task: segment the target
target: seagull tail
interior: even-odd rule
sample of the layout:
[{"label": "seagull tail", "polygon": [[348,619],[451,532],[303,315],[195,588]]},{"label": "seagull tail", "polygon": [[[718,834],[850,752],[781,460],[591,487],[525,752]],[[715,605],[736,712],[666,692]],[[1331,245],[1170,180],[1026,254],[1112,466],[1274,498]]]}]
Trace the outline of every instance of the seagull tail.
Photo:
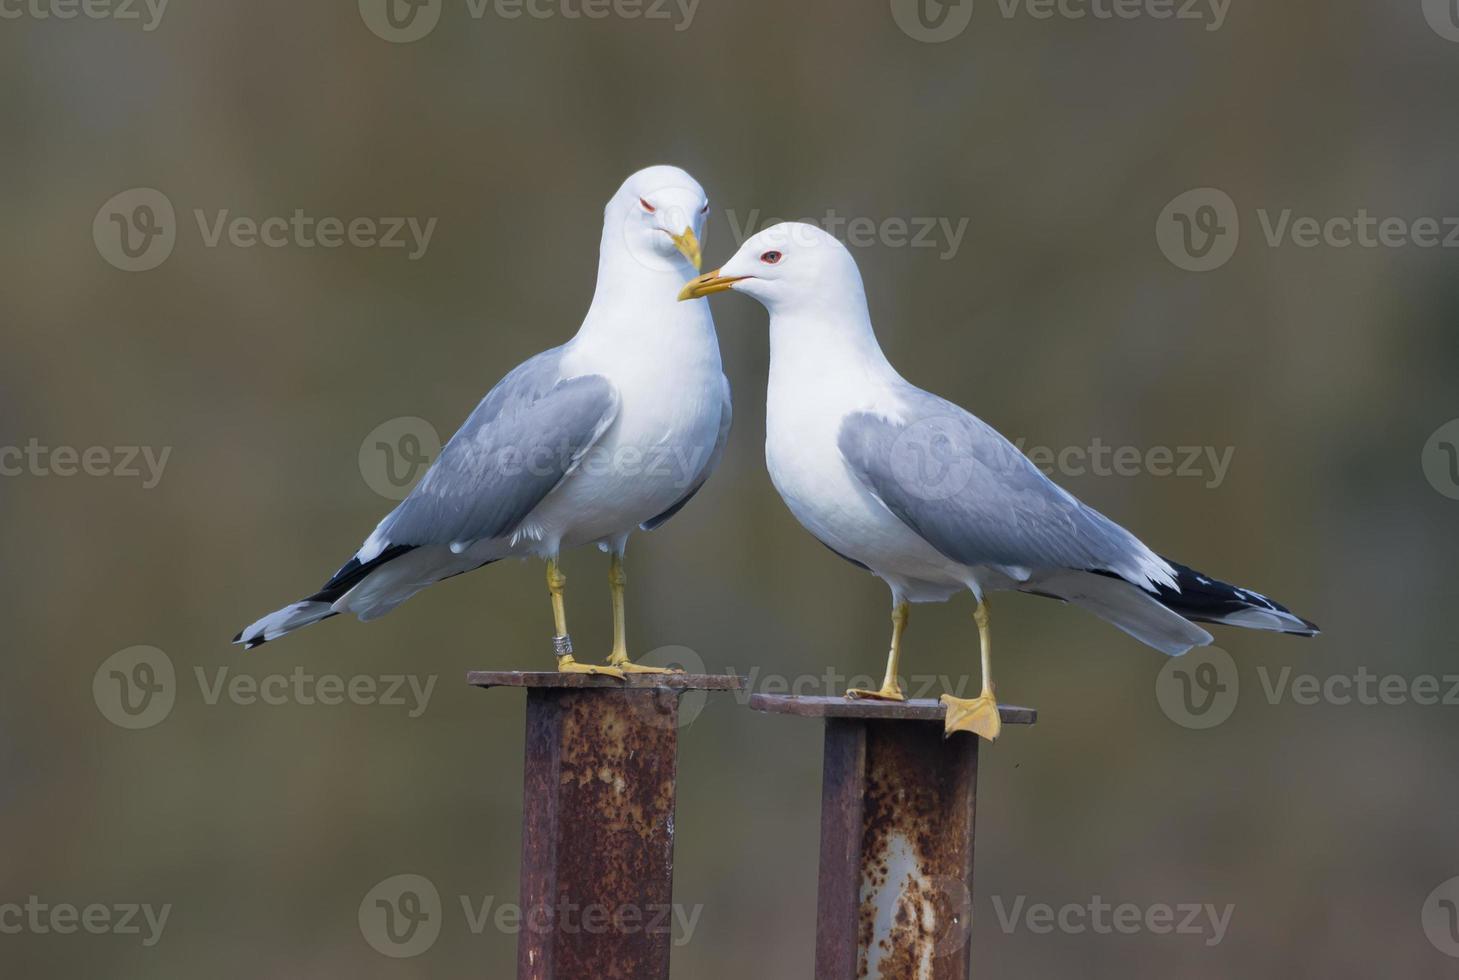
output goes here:
[{"label": "seagull tail", "polygon": [[1183,655],[1193,647],[1212,643],[1212,635],[1164,604],[1148,591],[1110,573],[1065,569],[1059,569],[1037,574],[1021,586],[1025,592],[1065,601],[1091,612],[1140,641],[1171,656]]},{"label": "seagull tail", "polygon": [[1311,637],[1319,635],[1319,627],[1264,595],[1217,580],[1175,562],[1166,559],[1176,574],[1176,589],[1158,585],[1154,586],[1157,600],[1165,607],[1194,622],[1204,622]]},{"label": "seagull tail", "polygon": [[380,567],[413,550],[411,546],[396,545],[387,547],[369,561],[362,562],[358,556],[353,557],[316,593],[267,615],[238,633],[231,641],[249,650],[302,628],[339,614],[335,604],[352,589]]},{"label": "seagull tail", "polygon": [[332,609],[331,603],[319,601],[301,600],[267,615],[238,633],[231,641],[249,650],[309,625],[337,615]]}]

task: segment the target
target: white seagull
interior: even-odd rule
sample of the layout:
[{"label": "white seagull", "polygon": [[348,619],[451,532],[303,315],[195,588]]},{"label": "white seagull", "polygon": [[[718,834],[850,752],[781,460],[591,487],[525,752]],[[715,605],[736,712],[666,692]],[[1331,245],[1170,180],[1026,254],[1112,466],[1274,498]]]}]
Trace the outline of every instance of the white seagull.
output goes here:
[{"label": "white seagull", "polygon": [[1313,636],[1318,628],[1262,595],[1215,580],[1158,555],[1128,532],[1048,480],[1014,445],[969,412],[904,380],[883,355],[874,333],[857,264],[841,242],[812,225],[781,223],[749,239],[723,268],[695,279],[680,294],[687,301],[730,289],[750,295],[768,309],[771,351],[765,456],[772,481],[799,522],[829,548],[886,581],[893,593],[892,642],[884,683],[879,691],[851,691],[848,696],[903,700],[896,673],[909,602],[944,601],[965,588],[975,596],[981,649],[982,694],[973,700],[944,695],[946,731],[971,730],[991,741],[1001,730],[992,683],[987,593],[1012,589],[1075,603],[1169,656],[1213,640],[1197,621]]},{"label": "white seagull", "polygon": [[[513,555],[544,557],[555,625],[554,646],[560,671],[621,675],[656,670],[631,663],[626,646],[623,555],[632,530],[653,530],[676,514],[707,480],[722,456],[731,423],[731,400],[708,303],[677,304],[676,293],[699,269],[708,202],[700,184],[679,168],[658,165],[631,175],[605,207],[596,290],[584,322],[571,341],[521,363],[490,392],[446,445],[417,486],[320,590],[246,627],[233,640],[251,648],[339,613],[352,612],[362,621],[375,619],[435,582]],[[609,552],[614,636],[607,668],[576,662],[565,617],[561,549],[593,544]]]}]

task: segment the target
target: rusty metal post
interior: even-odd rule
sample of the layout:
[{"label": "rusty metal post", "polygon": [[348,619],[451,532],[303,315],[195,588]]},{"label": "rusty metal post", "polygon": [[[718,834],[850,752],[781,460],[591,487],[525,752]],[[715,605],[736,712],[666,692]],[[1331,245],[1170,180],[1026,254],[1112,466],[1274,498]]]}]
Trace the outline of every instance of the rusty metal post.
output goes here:
[{"label": "rusty metal post", "polygon": [[[754,695],[750,703],[755,710],[825,719],[825,739],[815,980],[966,980],[970,970],[973,850],[979,738],[967,733],[943,738],[944,707],[937,701],[884,702],[825,697]],[[1002,705],[999,712],[1004,725],[1035,723],[1036,711]]]},{"label": "rusty metal post", "polygon": [[672,881],[679,696],[686,690],[737,690],[743,683],[739,676],[633,675],[626,681],[592,675],[513,672],[471,672],[467,680],[479,687],[526,687],[527,705],[521,882],[522,929],[518,945],[518,980],[583,980],[590,977],[629,980],[668,980],[672,934]]}]

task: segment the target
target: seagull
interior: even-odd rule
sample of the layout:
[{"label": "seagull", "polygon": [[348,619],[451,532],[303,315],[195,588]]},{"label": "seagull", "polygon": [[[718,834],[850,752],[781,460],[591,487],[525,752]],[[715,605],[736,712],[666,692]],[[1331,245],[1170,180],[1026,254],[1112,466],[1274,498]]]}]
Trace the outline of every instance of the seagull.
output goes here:
[{"label": "seagull", "polygon": [[[664,671],[631,663],[626,644],[624,553],[633,530],[654,530],[678,513],[705,483],[722,458],[732,420],[731,398],[708,303],[676,304],[679,288],[699,271],[708,201],[700,184],[679,167],[655,166],[632,174],[605,206],[596,289],[585,319],[572,340],[523,362],[493,388],[446,445],[415,488],[320,590],[259,620],[233,638],[249,649],[334,615],[353,612],[362,622],[378,618],[431,584],[508,557],[545,558],[558,671],[616,676]],[[593,544],[609,553],[614,642],[605,667],[576,662],[567,625],[560,551]]]},{"label": "seagull", "polygon": [[1001,729],[992,683],[988,593],[1007,589],[1058,599],[1083,607],[1135,638],[1173,657],[1213,639],[1198,621],[1314,637],[1318,627],[1258,593],[1226,584],[1158,555],[1130,533],[1053,483],[1012,443],[966,410],[903,379],[885,357],[875,336],[858,267],[848,250],[835,238],[810,224],[776,224],[747,240],[724,267],[694,279],[679,294],[687,302],[731,289],[754,298],[768,310],[771,356],[768,388],[766,460],[773,483],[800,524],[831,550],[884,580],[892,592],[892,640],[884,683],[877,691],[849,691],[847,696],[905,701],[896,676],[909,602],[942,602],[965,589],[974,596],[981,651],[982,694],[972,700],[943,695],[946,734],[966,730],[992,741]]}]

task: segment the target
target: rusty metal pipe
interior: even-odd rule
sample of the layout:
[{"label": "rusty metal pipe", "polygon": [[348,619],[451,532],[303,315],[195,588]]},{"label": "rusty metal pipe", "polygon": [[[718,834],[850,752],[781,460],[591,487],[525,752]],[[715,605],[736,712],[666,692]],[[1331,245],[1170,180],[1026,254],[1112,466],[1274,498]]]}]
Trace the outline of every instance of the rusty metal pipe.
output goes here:
[{"label": "rusty metal pipe", "polygon": [[[964,733],[944,739],[942,705],[935,701],[887,702],[754,695],[750,706],[761,711],[825,718],[825,738],[815,980],[967,980],[971,962],[972,879],[979,738]],[[1002,707],[999,714],[1004,724],[1033,724],[1037,714],[1029,709]]]},{"label": "rusty metal pipe", "polygon": [[468,681],[481,687],[527,687],[527,710],[521,880],[522,929],[518,945],[518,980],[667,980],[672,942],[672,882],[679,696],[686,690],[732,690],[741,687],[741,677],[637,674],[626,680],[582,674],[472,672]]}]

